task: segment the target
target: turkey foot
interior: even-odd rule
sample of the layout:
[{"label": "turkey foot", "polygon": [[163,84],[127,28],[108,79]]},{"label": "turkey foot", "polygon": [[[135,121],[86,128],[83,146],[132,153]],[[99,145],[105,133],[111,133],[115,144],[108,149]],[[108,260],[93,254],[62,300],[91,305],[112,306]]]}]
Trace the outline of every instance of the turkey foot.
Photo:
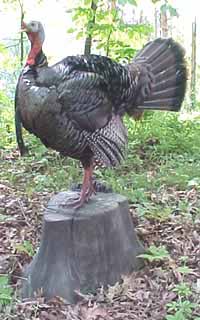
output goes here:
[{"label": "turkey foot", "polygon": [[[96,193],[100,192],[105,193],[112,193],[113,191],[112,187],[107,185],[103,182],[96,180],[93,176],[93,185],[95,192]],[[70,189],[73,191],[79,192],[79,194],[82,187],[82,184],[80,183],[76,183],[78,184],[72,184]]]},{"label": "turkey foot", "polygon": [[93,181],[92,177],[93,171],[93,166],[89,166],[91,167],[84,168],[84,175],[83,182],[79,198],[73,198],[67,202],[66,206],[69,206],[74,208],[75,209],[81,208],[84,203],[89,201],[90,197],[95,193],[95,190]]}]

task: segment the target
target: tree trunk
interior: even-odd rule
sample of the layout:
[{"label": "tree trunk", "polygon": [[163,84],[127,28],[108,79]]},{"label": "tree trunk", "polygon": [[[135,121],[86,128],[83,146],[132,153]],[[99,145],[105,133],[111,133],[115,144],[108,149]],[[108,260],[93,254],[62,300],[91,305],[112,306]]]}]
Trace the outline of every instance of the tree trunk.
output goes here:
[{"label": "tree trunk", "polygon": [[[22,125],[22,124],[19,112],[17,110],[17,96],[15,96],[15,126],[16,139],[17,143],[21,156],[26,155],[24,154],[28,153],[28,149],[25,145],[23,140]],[[23,66],[24,60],[24,43],[23,32],[21,32],[20,37],[20,65]],[[20,7],[20,28],[22,25],[22,23],[24,19],[24,12],[23,1],[18,0]],[[15,95],[17,94],[17,87],[16,90]],[[17,86],[18,88],[18,83]]]},{"label": "tree trunk", "polygon": [[[111,0],[110,2],[109,0],[109,4],[110,10],[111,10],[115,12],[113,19],[113,21],[112,21],[114,25],[117,15],[117,4],[116,0]],[[106,56],[109,56],[110,52],[110,41],[113,31],[112,27],[108,35],[106,43]]]},{"label": "tree trunk", "polygon": [[192,109],[194,109],[196,105],[196,17],[195,20],[192,24],[192,48],[191,65],[191,105]]},{"label": "tree trunk", "polygon": [[155,21],[154,19],[155,31],[155,38],[158,38],[159,36],[159,21],[158,17],[159,13],[157,9],[154,10],[154,15]]},{"label": "tree trunk", "polygon": [[44,219],[42,237],[39,251],[25,271],[25,277],[28,279],[24,283],[22,294],[24,298],[34,297],[34,293],[41,290],[46,298],[51,298],[54,296],[60,296],[72,303],[76,302],[78,298],[76,293],[77,289],[84,293],[91,292],[101,286],[113,285],[120,280],[122,275],[128,274],[135,270],[141,268],[143,264],[141,259],[136,257],[145,251],[137,238],[129,212],[128,202],[126,198],[120,195],[111,193],[99,193],[90,200],[88,204],[78,210],[71,209],[63,205],[71,196],[77,194],[73,192],[61,192],[51,199],[44,215]]},{"label": "tree trunk", "polygon": [[[24,60],[24,43],[23,32],[21,32],[20,37],[20,62],[21,66],[23,66]],[[19,1],[20,9],[20,28],[22,25],[22,23],[24,19],[24,13],[23,2],[22,2],[19,0],[17,1]]]},{"label": "tree trunk", "polygon": [[168,37],[168,23],[167,14],[168,13],[165,12],[161,13],[161,23],[162,37],[166,37],[164,38]]},{"label": "tree trunk", "polygon": [[97,8],[96,1],[92,0],[91,5],[91,9],[93,13],[93,17],[91,21],[88,22],[87,31],[87,37],[85,42],[85,46],[84,53],[85,55],[89,55],[91,54],[92,42],[92,33],[91,31],[94,26],[95,23],[96,13]]},{"label": "tree trunk", "polygon": [[162,37],[168,37],[168,22],[167,11],[167,7],[168,3],[167,0],[165,0],[165,4],[162,7],[161,13],[160,16],[160,25],[161,27]]}]

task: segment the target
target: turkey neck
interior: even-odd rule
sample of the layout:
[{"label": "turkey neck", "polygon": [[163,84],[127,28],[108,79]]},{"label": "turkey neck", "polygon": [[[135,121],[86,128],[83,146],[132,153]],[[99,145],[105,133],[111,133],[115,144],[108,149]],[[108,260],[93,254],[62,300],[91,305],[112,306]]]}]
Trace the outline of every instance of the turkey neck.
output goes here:
[{"label": "turkey neck", "polygon": [[43,52],[42,48],[38,49],[40,48],[34,48],[34,50],[31,50],[28,56],[27,62],[26,63],[26,67],[27,65],[32,66],[38,67],[47,66],[48,64],[47,59],[44,53]]},{"label": "turkey neck", "polygon": [[42,49],[42,45],[39,39],[35,37],[34,42],[31,43],[31,49],[28,55],[28,56],[26,63],[26,67],[27,65],[32,66],[44,66],[48,64],[47,61],[47,59]]},{"label": "turkey neck", "polygon": [[42,47],[41,49],[37,54],[35,58],[35,64],[37,67],[41,67],[44,66],[44,67],[48,65],[48,62],[46,57],[44,53],[43,52]]},{"label": "turkey neck", "polygon": [[53,85],[57,85],[63,76],[59,68],[57,69],[51,66],[48,66],[48,62],[46,57],[42,49],[43,48],[41,48],[34,58],[34,64],[31,64],[33,65],[27,63],[24,69],[23,74],[24,77],[28,77],[32,84],[33,84],[40,87],[40,86],[49,87]]}]

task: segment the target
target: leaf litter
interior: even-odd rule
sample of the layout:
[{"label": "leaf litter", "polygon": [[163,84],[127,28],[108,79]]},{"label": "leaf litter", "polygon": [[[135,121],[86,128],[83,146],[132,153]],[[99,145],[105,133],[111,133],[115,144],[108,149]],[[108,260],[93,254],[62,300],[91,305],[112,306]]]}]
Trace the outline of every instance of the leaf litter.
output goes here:
[{"label": "leaf litter", "polygon": [[[145,262],[145,267],[141,270],[123,278],[122,282],[106,289],[100,288],[95,294],[84,295],[80,293],[80,302],[75,305],[71,305],[59,297],[46,301],[42,297],[38,297],[31,301],[20,301],[19,297],[14,294],[14,302],[0,311],[0,320],[88,320],[147,320],[160,320],[165,319],[167,312],[167,304],[176,300],[178,294],[172,290],[176,284],[182,281],[187,282],[193,290],[189,300],[197,305],[193,313],[193,318],[200,316],[200,216],[197,212],[200,204],[200,192],[193,184],[189,190],[180,190],[165,187],[157,193],[153,192],[149,196],[150,200],[154,205],[171,206],[171,214],[162,221],[156,217],[150,217],[138,214],[139,204],[130,204],[130,212],[139,238],[147,249],[152,245],[165,246],[170,255],[169,259],[159,261]],[[52,194],[47,192],[34,192],[29,196],[21,189],[3,180],[0,185],[0,275],[10,275],[11,285],[16,293],[23,268],[32,259],[26,250],[19,250],[19,246],[24,242],[30,242],[34,251],[38,248],[40,239],[43,211]],[[186,210],[180,207],[183,202],[187,203]],[[186,257],[186,262],[181,261]],[[183,271],[185,265],[187,271]]]}]

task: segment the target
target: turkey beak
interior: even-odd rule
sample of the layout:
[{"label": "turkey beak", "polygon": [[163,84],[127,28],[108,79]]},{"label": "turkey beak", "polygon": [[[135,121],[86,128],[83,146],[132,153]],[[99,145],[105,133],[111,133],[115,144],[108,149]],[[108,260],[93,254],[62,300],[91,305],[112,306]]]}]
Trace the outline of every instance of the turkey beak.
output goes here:
[{"label": "turkey beak", "polygon": [[28,30],[24,28],[21,28],[19,32],[21,33],[26,32],[28,32]]}]

